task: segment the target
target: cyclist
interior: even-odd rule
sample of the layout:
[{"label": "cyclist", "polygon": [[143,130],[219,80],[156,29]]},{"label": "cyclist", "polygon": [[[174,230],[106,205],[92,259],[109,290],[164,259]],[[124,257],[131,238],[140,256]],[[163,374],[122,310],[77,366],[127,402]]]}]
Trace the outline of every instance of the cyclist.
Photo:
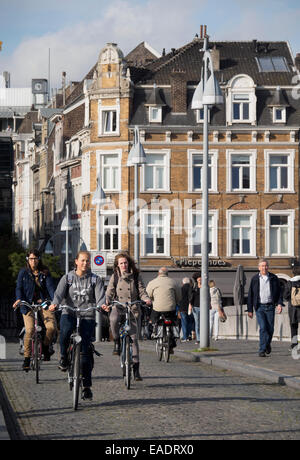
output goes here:
[{"label": "cyclist", "polygon": [[[176,305],[178,305],[181,299],[181,289],[178,283],[173,279],[168,276],[168,267],[161,267],[158,272],[158,276],[148,283],[146,290],[153,304],[153,310],[151,315],[151,319],[154,325],[154,336],[157,335],[158,320],[162,313],[163,313],[165,317],[171,319],[176,323],[177,320],[176,315]],[[173,353],[173,349],[176,345],[175,339],[173,339],[172,347],[169,353]]]},{"label": "cyclist", "polygon": [[[96,304],[99,308],[105,301],[105,295],[103,282],[99,277],[91,272],[90,267],[90,261],[91,257],[89,251],[79,251],[75,259],[75,269],[62,277],[56,289],[52,305],[48,308],[53,312],[60,303],[75,308],[80,308],[83,310],[80,328],[80,333],[82,338],[81,349],[81,354],[83,391],[82,395],[83,399],[92,399],[92,390],[91,392],[92,380],[91,376],[93,365],[93,359],[90,344],[95,331],[95,311],[91,310],[86,312],[83,311]],[[67,350],[71,335],[76,325],[76,313],[68,309],[64,309],[61,316],[60,325],[60,346],[61,358],[59,364],[59,370],[66,371],[68,366],[67,355]]]},{"label": "cyclist", "polygon": [[[42,263],[39,251],[36,249],[31,249],[26,257],[26,267],[21,269],[18,275],[16,289],[16,300],[13,305],[13,308],[16,308],[22,300],[31,303],[39,304],[46,300],[52,300],[54,295],[54,283],[48,269]],[[31,342],[34,332],[34,313],[27,307],[21,306],[21,312],[23,316],[25,328],[24,347],[24,357],[23,370],[30,370]],[[49,346],[52,342],[53,338],[57,331],[56,319],[54,313],[43,309],[40,312],[46,331],[43,343],[43,349],[44,361],[49,361],[50,357]]]},{"label": "cyclist", "polygon": [[[133,260],[128,254],[124,252],[116,255],[114,262],[114,272],[110,279],[106,293],[106,304],[103,308],[107,310],[114,299],[122,303],[127,302],[132,302],[138,300],[145,301],[148,306],[151,306],[151,301],[147,294],[143,281]],[[141,379],[139,366],[138,326],[141,315],[141,310],[139,305],[133,305],[132,310],[135,320],[131,325],[131,329],[130,334],[133,341],[133,367],[134,379],[139,382]],[[111,310],[110,317],[110,321],[111,329],[114,341],[113,355],[120,355],[120,339],[119,334],[120,310],[114,305]]]}]

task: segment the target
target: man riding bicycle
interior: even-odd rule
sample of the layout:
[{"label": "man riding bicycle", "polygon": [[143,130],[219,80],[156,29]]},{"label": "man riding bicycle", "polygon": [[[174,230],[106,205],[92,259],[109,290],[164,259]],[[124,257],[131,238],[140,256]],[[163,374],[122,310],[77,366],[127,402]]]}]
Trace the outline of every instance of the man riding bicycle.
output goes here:
[{"label": "man riding bicycle", "polygon": [[[93,366],[93,361],[90,346],[91,340],[94,335],[95,329],[95,311],[90,311],[84,312],[84,310],[94,305],[101,307],[105,300],[104,286],[102,280],[90,271],[90,252],[80,250],[75,260],[75,269],[62,277],[58,285],[54,295],[53,304],[49,307],[50,311],[54,311],[58,305],[63,303],[70,307],[83,309],[80,329],[82,340],[81,348],[82,360],[83,399],[92,399],[92,393],[91,389],[92,383],[91,375]],[[68,366],[67,357],[67,350],[71,335],[76,325],[76,317],[75,313],[68,309],[64,309],[61,316],[60,325],[60,345],[61,357],[59,367],[62,371],[66,371]]]},{"label": "man riding bicycle", "polygon": [[[158,323],[159,319],[162,313],[166,318],[170,319],[176,323],[176,305],[178,305],[181,299],[181,289],[174,279],[168,277],[168,271],[167,267],[161,267],[158,272],[158,276],[147,284],[146,290],[153,304],[153,310],[151,316],[152,323],[154,324],[154,337],[157,333]],[[170,352],[171,354],[176,344],[175,338],[173,339],[173,343]]]}]

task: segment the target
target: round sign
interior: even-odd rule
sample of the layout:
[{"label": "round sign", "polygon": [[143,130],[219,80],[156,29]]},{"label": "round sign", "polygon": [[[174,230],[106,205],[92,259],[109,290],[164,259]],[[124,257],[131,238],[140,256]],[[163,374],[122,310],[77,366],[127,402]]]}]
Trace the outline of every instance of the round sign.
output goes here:
[{"label": "round sign", "polygon": [[100,266],[104,264],[104,260],[103,256],[99,255],[97,255],[94,259],[94,261],[95,265]]}]

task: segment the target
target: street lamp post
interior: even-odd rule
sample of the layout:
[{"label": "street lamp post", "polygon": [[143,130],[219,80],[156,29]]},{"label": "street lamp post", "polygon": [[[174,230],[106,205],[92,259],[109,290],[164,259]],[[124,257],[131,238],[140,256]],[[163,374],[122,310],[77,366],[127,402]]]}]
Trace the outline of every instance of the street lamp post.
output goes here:
[{"label": "street lamp post", "polygon": [[140,141],[139,129],[135,125],[134,132],[134,142],[128,156],[127,167],[134,166],[134,216],[135,214],[134,223],[134,258],[137,264],[138,268],[140,264],[140,237],[138,229],[139,210],[138,199],[139,180],[138,169],[141,165],[147,163],[145,151]]},{"label": "street lamp post", "polygon": [[208,153],[209,149],[208,132],[208,108],[213,105],[223,103],[223,96],[217,80],[214,75],[212,59],[208,47],[207,38],[205,36],[203,50],[203,63],[201,73],[201,79],[194,93],[192,101],[192,109],[199,110],[203,109],[204,114],[203,125],[203,154],[202,177],[202,232],[201,251],[202,255],[201,274],[202,279],[200,293],[200,348],[205,348],[209,347],[210,340],[209,335],[209,288],[208,284],[209,272],[209,241],[208,218],[209,218],[208,209],[209,205],[208,200]]}]

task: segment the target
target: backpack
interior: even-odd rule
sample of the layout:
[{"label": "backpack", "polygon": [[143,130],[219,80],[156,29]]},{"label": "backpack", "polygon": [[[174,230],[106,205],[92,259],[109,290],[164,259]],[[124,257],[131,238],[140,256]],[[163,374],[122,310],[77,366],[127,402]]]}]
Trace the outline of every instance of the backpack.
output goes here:
[{"label": "backpack", "polygon": [[[66,285],[65,297],[66,299],[69,293],[69,290],[72,285],[73,281],[73,277],[71,273],[68,273],[66,279],[67,282]],[[93,272],[91,275],[91,283],[93,290],[93,296],[95,300],[95,287],[97,280],[97,274],[96,276]]]},{"label": "backpack", "polygon": [[300,308],[300,287],[298,286],[293,286],[292,284],[291,293],[291,305],[295,307],[299,306]]},{"label": "backpack", "polygon": [[[113,284],[115,291],[115,296],[116,294],[116,290],[119,279],[119,276],[117,272],[115,270],[113,273]],[[138,300],[139,298],[139,287],[138,280],[139,274],[140,273],[136,272],[134,274],[134,281],[136,289],[138,296]]]}]

